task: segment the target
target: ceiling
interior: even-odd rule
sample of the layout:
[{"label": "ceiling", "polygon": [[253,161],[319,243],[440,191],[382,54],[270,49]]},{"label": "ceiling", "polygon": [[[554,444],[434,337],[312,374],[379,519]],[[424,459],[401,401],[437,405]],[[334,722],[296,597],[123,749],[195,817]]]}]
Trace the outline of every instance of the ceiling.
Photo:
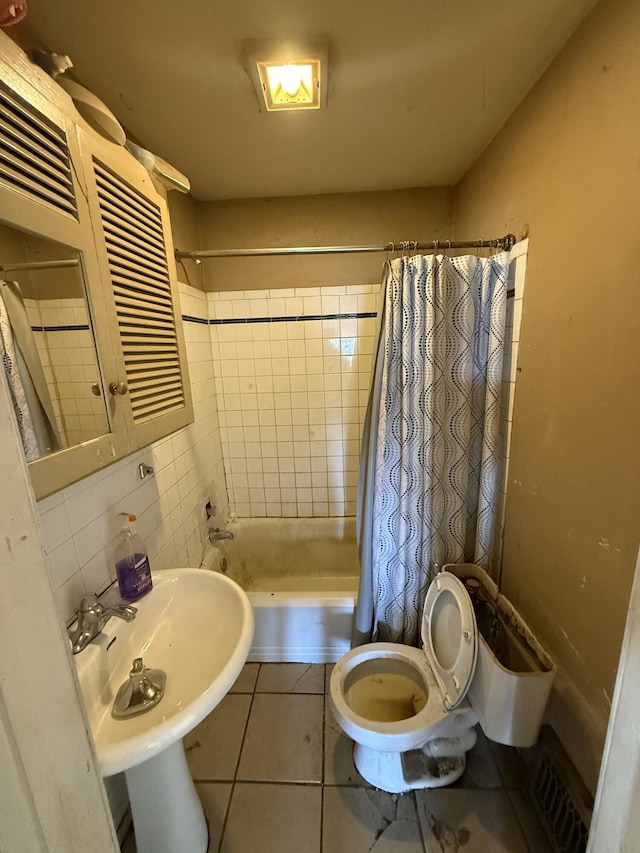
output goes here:
[{"label": "ceiling", "polygon": [[[30,0],[26,27],[52,51],[72,56],[75,77],[101,98],[139,142],[187,174],[199,200],[280,196],[455,185],[534,84],[593,5],[593,0],[424,0],[282,0],[268,4],[261,0],[192,0],[183,4],[164,0],[112,0],[108,3],[83,0]],[[331,45],[327,110],[262,114],[241,58],[243,39],[323,38]]]}]

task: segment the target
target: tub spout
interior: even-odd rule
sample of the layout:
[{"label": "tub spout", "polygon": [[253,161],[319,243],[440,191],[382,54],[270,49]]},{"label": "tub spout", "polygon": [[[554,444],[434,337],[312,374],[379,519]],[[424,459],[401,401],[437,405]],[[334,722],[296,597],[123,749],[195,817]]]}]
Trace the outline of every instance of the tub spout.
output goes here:
[{"label": "tub spout", "polygon": [[208,537],[210,542],[213,543],[217,541],[225,539],[230,540],[234,539],[234,534],[230,531],[226,530],[222,530],[218,528],[213,528],[209,530]]}]

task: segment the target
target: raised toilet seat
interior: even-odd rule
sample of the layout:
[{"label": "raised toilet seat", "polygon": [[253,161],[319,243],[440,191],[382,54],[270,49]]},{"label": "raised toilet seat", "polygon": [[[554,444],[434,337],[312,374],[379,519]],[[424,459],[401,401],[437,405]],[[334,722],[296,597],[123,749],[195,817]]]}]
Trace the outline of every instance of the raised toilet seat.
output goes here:
[{"label": "raised toilet seat", "polygon": [[475,726],[479,719],[465,697],[474,674],[478,651],[478,638],[474,611],[465,587],[455,575],[442,571],[431,585],[426,598],[422,624],[423,650],[396,643],[372,643],[352,649],[337,662],[331,675],[330,696],[333,713],[342,730],[355,741],[354,761],[361,775],[372,784],[386,791],[398,793],[415,788],[437,787],[452,784],[465,770],[465,754],[476,742]]}]

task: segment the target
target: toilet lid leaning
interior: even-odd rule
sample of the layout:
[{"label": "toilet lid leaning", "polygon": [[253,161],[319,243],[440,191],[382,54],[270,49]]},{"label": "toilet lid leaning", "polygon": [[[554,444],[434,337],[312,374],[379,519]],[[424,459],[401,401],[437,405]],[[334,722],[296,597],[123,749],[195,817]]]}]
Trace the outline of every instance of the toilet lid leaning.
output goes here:
[{"label": "toilet lid leaning", "polygon": [[421,633],[424,652],[443,695],[446,709],[453,709],[462,702],[474,676],[478,651],[478,634],[474,610],[468,594],[462,582],[450,572],[440,572],[428,588],[424,607]]}]

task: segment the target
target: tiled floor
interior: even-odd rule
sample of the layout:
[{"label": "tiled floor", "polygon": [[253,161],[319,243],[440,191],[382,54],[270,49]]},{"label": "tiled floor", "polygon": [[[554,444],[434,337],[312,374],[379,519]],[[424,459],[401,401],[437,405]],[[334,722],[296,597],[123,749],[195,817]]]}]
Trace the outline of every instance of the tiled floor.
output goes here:
[{"label": "tiled floor", "polygon": [[[359,776],[352,761],[352,743],[341,732],[332,716],[326,692],[331,666],[299,664],[260,664],[248,663],[227,698],[184,740],[189,763],[210,827],[210,853],[438,853],[552,853],[524,790],[524,765],[517,751],[488,742],[480,732],[478,742],[469,754],[466,772],[455,786],[395,796],[373,789]],[[134,839],[128,838],[122,851],[135,852]]]}]

